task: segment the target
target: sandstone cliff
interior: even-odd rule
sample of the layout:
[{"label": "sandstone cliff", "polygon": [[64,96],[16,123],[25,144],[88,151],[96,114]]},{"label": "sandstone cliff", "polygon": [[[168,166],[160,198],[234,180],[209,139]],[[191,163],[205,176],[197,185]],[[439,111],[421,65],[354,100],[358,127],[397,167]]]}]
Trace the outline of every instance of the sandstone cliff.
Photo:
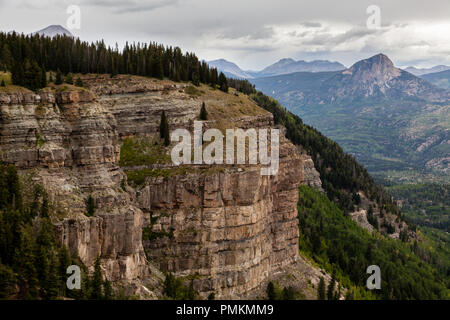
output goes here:
[{"label": "sandstone cliff", "polygon": [[[2,161],[17,165],[27,186],[42,184],[50,195],[56,232],[60,242],[66,244],[71,251],[77,251],[85,264],[91,267],[97,256],[101,258],[104,275],[116,283],[137,284],[136,292],[149,292],[138,288],[151,282],[156,272],[151,264],[155,264],[159,269],[193,279],[195,289],[205,296],[214,291],[217,297],[227,298],[242,297],[257,289],[274,273],[295,262],[298,258],[297,189],[300,183],[317,184],[317,179],[303,179],[305,161],[290,142],[282,136],[280,150],[280,166],[277,176],[262,176],[258,165],[173,168],[169,163],[147,164],[139,168],[119,167],[121,141],[126,138],[152,137],[157,133],[160,115],[163,109],[169,117],[171,129],[181,127],[190,128],[198,116],[202,100],[208,105],[209,119],[206,126],[222,128],[262,128],[273,127],[272,115],[259,108],[246,96],[225,94],[204,86],[197,88],[182,84],[137,77],[119,76],[115,77],[88,75],[82,78],[87,89],[64,86],[48,88],[36,94],[26,91],[0,94],[0,144]],[[144,169],[151,172],[141,184],[127,183],[127,174]],[[90,194],[95,199],[96,213],[92,218],[85,215],[85,200]],[[155,166],[166,168],[168,175],[152,174]],[[142,239],[143,229],[156,236]],[[310,162],[307,171],[312,172]]]}]

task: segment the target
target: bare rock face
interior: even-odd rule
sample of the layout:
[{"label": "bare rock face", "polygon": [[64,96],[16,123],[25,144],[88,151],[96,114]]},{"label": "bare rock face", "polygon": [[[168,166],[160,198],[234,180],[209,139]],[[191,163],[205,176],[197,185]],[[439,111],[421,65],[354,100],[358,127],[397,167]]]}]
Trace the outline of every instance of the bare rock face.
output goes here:
[{"label": "bare rock face", "polygon": [[222,298],[241,297],[257,289],[271,274],[296,261],[298,254],[298,224],[296,207],[298,199],[298,187],[302,174],[301,161],[296,152],[294,147],[285,141],[281,149],[279,174],[275,176],[262,176],[258,167],[246,167],[242,169],[221,167],[171,177],[149,179],[146,186],[139,190],[137,198],[149,224],[151,217],[156,220],[151,229],[156,233],[163,231],[172,235],[159,237],[143,242],[150,260],[156,261],[163,271],[174,273],[178,276],[195,275],[194,287],[205,296],[211,292]]},{"label": "bare rock face", "polygon": [[[95,96],[89,91],[80,89],[57,92],[45,91],[38,94],[31,93],[5,94],[0,95],[0,109],[1,129],[0,144],[2,161],[14,164],[35,183],[42,184],[47,191],[57,217],[61,217],[55,224],[57,238],[73,252],[78,251],[79,256],[87,266],[92,266],[96,258],[100,256],[105,274],[110,280],[129,280],[147,275],[146,260],[141,241],[143,218],[142,212],[131,204],[129,195],[120,188],[121,181],[126,177],[118,165],[120,148],[115,119],[107,109],[97,102]],[[84,214],[86,210],[85,201],[88,195],[92,195],[96,203],[96,216],[88,218]]]},{"label": "bare rock face", "polygon": [[312,159],[309,155],[302,154],[303,166],[304,170],[303,179],[301,183],[302,185],[306,185],[315,188],[320,191],[323,192],[322,183],[320,179],[320,174],[316,169],[314,165],[314,163]]},{"label": "bare rock face", "polygon": [[[56,237],[72,251],[76,250],[85,264],[92,268],[96,258],[100,256],[103,274],[114,282],[127,281],[137,285],[135,292],[149,292],[139,284],[154,275],[150,262],[163,271],[172,272],[178,276],[191,276],[195,289],[205,296],[212,292],[221,298],[244,297],[261,287],[271,275],[294,263],[298,258],[298,228],[297,211],[298,187],[301,182],[318,186],[320,181],[313,172],[313,162],[301,157],[295,147],[282,135],[280,139],[280,163],[278,173],[272,176],[261,176],[259,165],[223,166],[189,166],[166,177],[148,177],[145,185],[135,188],[126,187],[126,176],[119,166],[121,138],[151,135],[158,131],[159,119],[162,109],[169,115],[171,127],[191,128],[193,122],[198,116],[201,103],[181,90],[184,85],[123,76],[112,78],[87,75],[82,80],[90,90],[70,88],[66,90],[0,94],[0,148],[2,161],[15,164],[30,181],[42,184],[48,192],[54,210]],[[260,111],[257,115],[234,114],[227,119],[227,124],[242,128],[273,128],[273,119],[270,113]],[[93,217],[85,216],[85,201],[90,194],[95,199],[96,211]],[[143,228],[152,235],[148,240],[142,241]],[[216,126],[214,122],[207,121],[204,128]]]}]

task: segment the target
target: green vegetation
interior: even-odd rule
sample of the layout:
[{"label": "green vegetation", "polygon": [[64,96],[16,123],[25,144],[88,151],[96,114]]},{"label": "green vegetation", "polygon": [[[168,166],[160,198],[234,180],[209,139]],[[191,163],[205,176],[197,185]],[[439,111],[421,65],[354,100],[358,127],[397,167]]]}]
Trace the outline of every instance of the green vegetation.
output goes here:
[{"label": "green vegetation", "polygon": [[189,86],[185,88],[185,93],[193,97],[197,97],[202,95],[202,91],[193,86]]},{"label": "green vegetation", "polygon": [[218,80],[218,83],[220,90],[227,93],[228,91],[228,86],[227,79],[223,73],[221,72],[220,72]]},{"label": "green vegetation", "polygon": [[250,95],[258,105],[270,112],[274,115],[274,120],[276,124],[281,124],[287,128],[286,134],[287,138],[297,145],[301,145],[313,159],[316,169],[319,171],[323,186],[329,198],[337,203],[341,209],[347,212],[352,211],[358,204],[358,198],[353,195],[359,191],[363,191],[370,200],[377,202],[380,208],[384,208],[386,211],[396,215],[400,215],[400,211],[391,200],[389,195],[379,186],[375,182],[366,169],[359,164],[353,156],[345,153],[337,143],[329,139],[313,128],[304,124],[299,117],[289,112],[284,108],[275,100],[259,92]]},{"label": "green vegetation", "polygon": [[122,50],[107,47],[103,41],[93,43],[83,42],[75,38],[65,36],[49,38],[36,35],[27,35],[15,33],[2,33],[0,35],[0,70],[12,70],[14,84],[24,86],[33,90],[46,86],[41,82],[44,68],[48,70],[60,70],[57,74],[55,84],[63,84],[63,74],[78,73],[91,73],[110,74],[114,76],[118,74],[129,74],[153,77],[161,79],[165,77],[175,81],[191,81],[195,85],[202,83],[211,85],[214,89],[218,85],[223,92],[228,89],[226,76],[219,76],[216,68],[210,68],[205,61],[201,61],[192,53],[183,53],[179,47],[167,47],[153,42],[148,44],[135,43],[131,44],[126,43]]},{"label": "green vegetation", "polygon": [[38,65],[36,61],[31,61],[27,58],[20,62],[16,61],[13,65],[11,69],[12,76],[12,82],[13,84],[25,87],[31,90],[36,90],[46,86],[45,70]]},{"label": "green vegetation", "polygon": [[173,168],[154,168],[156,169],[148,168],[136,170],[126,170],[127,178],[128,182],[135,186],[143,185],[148,177],[164,177],[166,180],[170,176],[181,174],[185,174],[188,170],[184,167],[181,166]]},{"label": "green vegetation", "polygon": [[162,111],[160,122],[160,126],[159,131],[160,129],[160,138],[163,139],[164,143],[165,147],[166,146],[170,145],[170,140],[169,125],[167,117],[164,110]]},{"label": "green vegetation", "polygon": [[165,231],[163,227],[161,231],[153,231],[153,227],[160,217],[160,216],[155,217],[154,215],[153,217],[153,212],[150,212],[150,221],[149,225],[143,228],[142,231],[142,239],[145,240],[153,240],[164,237],[168,237],[170,239],[174,238],[173,237],[173,229],[170,229],[170,231]]},{"label": "green vegetation", "polygon": [[83,87],[84,85],[82,80],[79,76],[76,80],[75,85],[78,87]]},{"label": "green vegetation", "polygon": [[317,299],[320,300],[326,300],[325,284],[324,279],[325,278],[321,277],[319,282],[318,289],[318,295]]},{"label": "green vegetation", "polygon": [[66,76],[64,82],[65,80],[65,83],[73,85],[73,75],[72,73],[68,73]]},{"label": "green vegetation", "polygon": [[292,286],[286,287],[285,287],[281,290],[277,283],[270,281],[267,286],[266,291],[267,296],[268,300],[299,300],[304,298],[304,296],[297,292],[296,292]]},{"label": "green vegetation", "polygon": [[[34,196],[30,204],[23,202],[22,189],[15,166],[0,165],[0,299],[58,299],[64,297],[75,299],[104,298],[106,297],[98,287],[105,286],[108,298],[114,298],[114,293],[109,284],[98,277],[98,271],[92,278],[88,275],[88,271],[75,251],[70,257],[66,247],[58,245],[55,239],[53,224],[50,219],[50,208],[46,191],[39,185],[34,186]],[[67,290],[66,285],[67,276],[66,272],[68,265],[78,265],[81,270],[81,290]],[[100,268],[96,264],[96,269]]]},{"label": "green vegetation", "polygon": [[450,232],[450,184],[401,184],[388,187],[387,190],[396,200],[402,200],[402,211],[409,221],[417,225],[431,227]]},{"label": "green vegetation", "polygon": [[166,152],[165,148],[159,140],[155,138],[139,137],[135,137],[133,138],[128,138],[123,141],[120,152],[120,158],[119,165],[123,167],[146,166],[154,164],[162,164],[170,162],[170,156]]},{"label": "green vegetation", "polygon": [[[328,272],[334,274],[339,283],[350,289],[347,294],[347,298],[356,299],[444,299],[449,298],[448,264],[443,264],[441,258],[418,243],[410,244],[384,237],[377,233],[372,234],[360,227],[324,195],[312,188],[305,186],[300,186],[299,202],[298,206],[300,235],[299,244],[301,252],[312,259]],[[367,279],[366,268],[370,265],[380,265],[382,282],[381,290],[369,292],[364,286]]]},{"label": "green vegetation", "polygon": [[196,300],[198,297],[198,293],[194,290],[193,285],[193,280],[190,281],[189,286],[186,286],[182,278],[177,278],[170,273],[166,275],[164,283],[164,294],[166,298],[177,300]]},{"label": "green vegetation", "polygon": [[56,85],[61,85],[63,82],[63,76],[61,70],[58,68],[57,70],[55,82]]},{"label": "green vegetation", "polygon": [[89,216],[93,216],[95,212],[95,202],[92,196],[93,195],[89,195],[86,201],[86,215]]},{"label": "green vegetation", "polygon": [[[353,154],[372,174],[386,178],[394,175],[399,179],[405,179],[405,175],[429,175],[434,176],[445,175],[447,184],[450,176],[444,172],[445,164],[434,160],[445,158],[450,152],[450,145],[446,143],[448,135],[445,129],[450,127],[450,109],[448,103],[432,103],[403,93],[401,87],[396,89],[396,94],[388,97],[382,94],[367,98],[358,96],[358,91],[351,94],[340,95],[339,90],[350,90],[358,87],[358,83],[330,81],[343,78],[342,72],[320,72],[314,73],[300,72],[291,74],[252,80],[261,91],[273,96],[292,112],[299,115],[304,122],[315,127],[328,137],[339,143],[347,153]],[[438,93],[438,89],[430,88],[415,78],[403,77],[398,78],[398,84],[417,80],[418,85]],[[330,92],[333,92],[333,103],[331,99]],[[298,99],[301,93],[302,99]]]}]

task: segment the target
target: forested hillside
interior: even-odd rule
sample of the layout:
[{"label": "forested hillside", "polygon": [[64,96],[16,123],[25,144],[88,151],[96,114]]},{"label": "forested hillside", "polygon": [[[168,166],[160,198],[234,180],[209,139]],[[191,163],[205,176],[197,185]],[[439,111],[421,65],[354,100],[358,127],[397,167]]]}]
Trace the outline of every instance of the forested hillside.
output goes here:
[{"label": "forested hillside", "polygon": [[400,215],[400,211],[392,201],[390,196],[384,191],[382,187],[376,184],[366,169],[358,163],[352,155],[346,154],[338,144],[323,135],[313,127],[304,124],[302,120],[297,116],[288,111],[275,100],[258,91],[246,80],[239,80],[229,79],[228,82],[230,86],[250,95],[257,103],[261,107],[267,110],[273,114],[275,123],[285,126],[287,130],[286,135],[294,144],[299,145],[312,157],[316,168],[319,171],[324,188],[330,200],[337,202],[340,208],[347,212],[354,210],[354,207],[359,204],[357,192],[362,191],[366,194],[369,199],[377,203],[379,207],[396,215]]},{"label": "forested hillside", "polygon": [[[396,240],[370,233],[360,227],[346,216],[344,212],[318,191],[307,186],[301,186],[298,206],[300,231],[300,250],[322,266],[348,288],[347,298],[352,299],[378,298],[385,299],[442,299],[449,298],[449,281],[448,277],[449,267],[438,255],[428,250],[424,245],[417,242],[406,244]],[[370,265],[379,265],[381,272],[382,285],[380,291],[368,292],[365,287],[367,277],[365,268]]]},{"label": "forested hillside", "polygon": [[401,201],[402,211],[408,218],[408,220],[415,224],[440,229],[447,232],[450,232],[450,185],[446,184],[399,184],[387,188],[390,194],[392,194],[395,199]]},{"label": "forested hillside", "polygon": [[95,43],[82,42],[79,38],[75,38],[64,36],[57,36],[52,38],[36,35],[30,36],[14,33],[0,33],[0,69],[11,71],[13,83],[33,90],[45,87],[47,79],[43,76],[46,70],[59,71],[64,74],[75,73],[105,73],[113,75],[120,74],[129,74],[161,78],[165,77],[175,81],[191,81],[195,84],[200,82],[215,85],[226,90],[226,79],[223,73],[218,74],[217,69],[209,67],[205,61],[201,61],[192,53],[183,53],[179,47],[166,47],[157,43],[143,44],[138,43],[126,44],[123,49],[107,47],[102,40]]}]

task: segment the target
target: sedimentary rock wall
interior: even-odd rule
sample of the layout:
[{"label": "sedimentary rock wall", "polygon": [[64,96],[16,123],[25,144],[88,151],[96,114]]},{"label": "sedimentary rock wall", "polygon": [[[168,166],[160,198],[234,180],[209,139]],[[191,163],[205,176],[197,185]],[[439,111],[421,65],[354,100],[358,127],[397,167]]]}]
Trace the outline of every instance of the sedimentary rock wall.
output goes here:
[{"label": "sedimentary rock wall", "polygon": [[298,198],[298,186],[301,179],[301,170],[300,159],[290,144],[282,144],[279,174],[275,176],[261,176],[259,167],[230,168],[218,167],[175,176],[165,179],[161,177],[149,179],[146,186],[139,190],[137,199],[140,207],[146,215],[147,224],[152,216],[156,221],[152,227],[155,232],[171,232],[172,236],[166,236],[145,241],[144,245],[151,260],[156,261],[162,270],[174,273],[179,276],[195,275],[194,287],[205,295],[212,291],[219,297],[237,297],[242,296],[257,288],[269,275],[296,260],[298,253],[298,226],[296,205]]},{"label": "sedimentary rock wall", "polygon": [[[45,91],[37,94],[27,91],[16,93],[0,93],[0,144],[2,161],[14,164],[20,169],[24,180],[43,185],[48,194],[55,214],[54,219],[57,238],[69,248],[72,252],[76,250],[86,265],[92,266],[97,257],[101,258],[104,272],[111,280],[130,280],[147,274],[145,253],[141,242],[143,219],[142,212],[131,203],[129,194],[120,189],[120,183],[126,177],[118,165],[120,153],[120,144],[117,132],[115,119],[109,111],[96,101],[95,97],[91,92],[81,89],[70,89],[66,91],[56,92]],[[95,216],[89,218],[85,216],[86,207],[85,202],[88,195],[92,195],[96,202],[97,211]]]},{"label": "sedimentary rock wall", "polygon": [[[157,132],[161,110],[165,110],[171,120],[171,127],[190,127],[198,115],[201,103],[183,91],[184,85],[163,82],[143,81],[121,76],[114,79],[86,76],[83,80],[90,90],[70,88],[63,90],[44,91],[37,94],[30,92],[0,94],[0,144],[2,161],[18,165],[24,177],[35,183],[41,183],[49,194],[55,214],[55,227],[59,241],[78,253],[87,266],[92,266],[97,257],[101,258],[104,274],[113,281],[144,281],[150,274],[147,257],[162,270],[194,278],[194,287],[204,295],[214,291],[218,297],[229,298],[244,296],[259,286],[273,273],[296,260],[298,254],[297,187],[303,180],[303,160],[290,142],[281,136],[279,171],[275,176],[261,176],[259,166],[238,166],[188,167],[183,173],[173,174],[168,177],[149,177],[144,185],[133,189],[126,187],[126,176],[118,164],[120,153],[120,138],[151,135]],[[257,115],[231,115],[228,124],[242,128],[265,128],[273,126],[272,114],[262,112]],[[85,217],[85,199],[91,194],[97,203],[95,217]],[[165,234],[142,242],[142,228],[150,226],[155,235],[164,230]],[[215,123],[208,121],[204,127],[214,127]]]}]

